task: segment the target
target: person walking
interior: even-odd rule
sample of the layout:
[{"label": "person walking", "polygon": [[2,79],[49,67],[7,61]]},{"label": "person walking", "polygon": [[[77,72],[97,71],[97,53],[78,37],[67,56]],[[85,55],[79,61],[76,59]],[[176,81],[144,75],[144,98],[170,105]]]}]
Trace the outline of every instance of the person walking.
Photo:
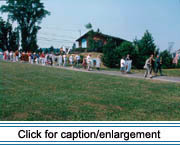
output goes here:
[{"label": "person walking", "polygon": [[73,67],[73,64],[74,60],[73,55],[70,55],[69,60],[70,65]]},{"label": "person walking", "polygon": [[128,54],[125,61],[126,63],[126,73],[130,73],[131,72],[132,64],[132,60],[130,59],[130,55]]},{"label": "person walking", "polygon": [[63,62],[63,57],[60,53],[59,58],[59,66],[62,66]]},{"label": "person walking", "polygon": [[120,71],[123,73],[125,73],[126,69],[126,64],[124,63],[126,63],[124,59],[124,57],[123,57],[120,62],[121,68],[120,66]]},{"label": "person walking", "polygon": [[100,54],[99,56],[98,54],[96,61],[96,69],[99,70],[100,70],[101,64]]},{"label": "person walking", "polygon": [[10,59],[11,63],[13,60],[13,52],[11,50],[9,54]]},{"label": "person walking", "polygon": [[156,76],[155,63],[154,55],[152,53],[150,63],[150,72],[151,76],[153,72],[155,77]]},{"label": "person walking", "polygon": [[28,60],[31,65],[31,52],[28,52]]},{"label": "person walking", "polygon": [[15,53],[16,58],[15,61],[18,62],[19,58],[18,59],[19,55],[19,51],[17,49]]},{"label": "person walking", "polygon": [[91,69],[92,62],[91,55],[90,53],[87,57],[88,70],[89,72]]},{"label": "person walking", "polygon": [[87,67],[87,59],[85,58],[83,58],[83,62],[82,65],[85,70]]},{"label": "person walking", "polygon": [[45,65],[45,56],[44,52],[42,52],[41,57],[41,63],[44,67]]},{"label": "person walking", "polygon": [[67,56],[65,55],[63,55],[64,62],[63,66],[66,67],[67,63]]},{"label": "person walking", "polygon": [[45,65],[48,65],[48,53],[46,53],[45,56]]},{"label": "person walking", "polygon": [[76,67],[79,68],[80,60],[80,55],[78,54],[75,56],[76,60]]},{"label": "person walking", "polygon": [[152,55],[146,60],[145,64],[144,69],[146,69],[144,76],[145,78],[149,76],[151,78],[152,78],[152,74],[151,76],[152,70],[152,65],[153,55]]},{"label": "person walking", "polygon": [[163,76],[162,71],[162,67],[161,69],[162,64],[162,60],[158,54],[155,60],[155,71],[157,76],[158,72],[160,72],[160,75]]}]

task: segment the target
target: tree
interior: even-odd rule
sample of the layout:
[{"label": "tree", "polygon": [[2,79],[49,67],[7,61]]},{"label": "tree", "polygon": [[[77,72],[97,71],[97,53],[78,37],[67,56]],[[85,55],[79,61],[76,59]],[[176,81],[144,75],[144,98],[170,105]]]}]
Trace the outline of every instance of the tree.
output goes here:
[{"label": "tree", "polygon": [[8,49],[7,44],[8,29],[7,28],[6,22],[2,20],[4,19],[0,18],[0,48],[3,50],[7,50]]},{"label": "tree", "polygon": [[50,54],[51,53],[54,52],[54,47],[52,45],[49,49]]},{"label": "tree", "polygon": [[160,53],[160,58],[162,58],[162,68],[172,68],[173,67],[172,60],[173,62],[172,53],[171,55],[170,51],[166,50]]},{"label": "tree", "polygon": [[89,23],[85,25],[85,28],[89,30],[91,30],[93,27],[91,23]]},{"label": "tree", "polygon": [[138,60],[137,58],[138,61],[137,68],[143,68],[144,65],[146,60],[151,54],[155,54],[157,51],[156,46],[154,42],[154,40],[151,34],[147,31],[144,34],[144,35],[141,40],[139,40],[135,39],[134,42],[135,47],[138,53],[138,58],[137,56]]},{"label": "tree", "polygon": [[107,43],[103,48],[103,53],[102,60],[105,66],[106,66],[111,68],[119,66],[120,62],[120,60],[117,53],[115,41],[114,43],[112,39],[109,39]]},{"label": "tree", "polygon": [[49,53],[48,52],[48,48],[47,48],[44,50],[45,54]]},{"label": "tree", "polygon": [[18,50],[19,46],[19,33],[18,28],[15,28],[13,31],[13,28],[11,24],[7,22],[5,22],[1,17],[0,19],[0,48],[5,51],[5,50],[12,51]]},{"label": "tree", "polygon": [[118,55],[120,59],[123,57],[125,57],[129,54],[131,58],[135,63],[137,55],[137,50],[136,52],[134,45],[130,42],[124,41],[126,42],[123,42],[120,46],[116,48]]},{"label": "tree", "polygon": [[9,35],[9,50],[14,51],[18,50],[19,48],[19,31],[16,27],[15,30],[11,32],[11,35]]},{"label": "tree", "polygon": [[88,32],[88,39],[87,37],[88,45],[88,52],[95,51],[93,50],[97,47],[96,46],[94,38],[93,40],[95,32],[92,30]]},{"label": "tree", "polygon": [[6,3],[8,5],[4,5],[0,8],[1,12],[6,13],[8,13],[8,18],[13,21],[11,22],[16,22],[18,23],[21,35],[21,43],[23,51],[33,51],[38,48],[37,43],[37,34],[40,29],[40,27],[38,26],[41,22],[43,18],[50,14],[47,10],[45,10],[43,3],[39,0],[7,0]]}]

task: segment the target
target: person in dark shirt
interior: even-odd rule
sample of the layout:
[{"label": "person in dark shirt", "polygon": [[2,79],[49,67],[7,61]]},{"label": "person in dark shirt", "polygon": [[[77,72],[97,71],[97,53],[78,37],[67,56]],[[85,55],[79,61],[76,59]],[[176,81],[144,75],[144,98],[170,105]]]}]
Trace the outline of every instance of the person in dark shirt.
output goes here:
[{"label": "person in dark shirt", "polygon": [[158,54],[155,60],[155,71],[157,75],[159,71],[160,73],[161,77],[163,74],[162,75],[162,70],[161,65],[162,67],[162,61],[159,55]]}]

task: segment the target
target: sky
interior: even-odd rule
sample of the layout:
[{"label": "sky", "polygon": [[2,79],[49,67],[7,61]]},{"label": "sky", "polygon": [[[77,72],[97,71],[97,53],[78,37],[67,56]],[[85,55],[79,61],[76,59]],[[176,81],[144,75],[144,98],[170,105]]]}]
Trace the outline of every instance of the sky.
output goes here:
[{"label": "sky", "polygon": [[[38,45],[41,47],[48,47],[53,46],[59,48],[63,45],[68,46],[72,46],[73,42],[77,39],[82,35],[87,32],[85,25],[90,22],[93,26],[93,29],[96,30],[99,28],[102,33],[110,35],[124,39],[129,41],[133,41],[136,38],[140,40],[146,30],[148,30],[152,35],[154,39],[156,44],[160,49],[160,50],[164,50],[168,48],[169,44],[173,44],[173,50],[180,49],[180,0],[42,0],[44,3],[46,9],[51,12],[51,15],[44,18],[41,24],[42,28],[38,34]],[[4,2],[0,2],[0,6],[5,3]],[[5,15],[2,16],[6,19]]]}]

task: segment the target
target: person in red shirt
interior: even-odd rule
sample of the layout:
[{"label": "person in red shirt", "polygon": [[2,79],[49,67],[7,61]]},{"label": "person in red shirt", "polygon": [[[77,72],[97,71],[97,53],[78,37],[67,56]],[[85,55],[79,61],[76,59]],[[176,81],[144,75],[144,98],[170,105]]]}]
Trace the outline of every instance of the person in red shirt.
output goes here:
[{"label": "person in red shirt", "polygon": [[42,54],[40,56],[42,65],[45,65],[45,55],[43,51]]}]

